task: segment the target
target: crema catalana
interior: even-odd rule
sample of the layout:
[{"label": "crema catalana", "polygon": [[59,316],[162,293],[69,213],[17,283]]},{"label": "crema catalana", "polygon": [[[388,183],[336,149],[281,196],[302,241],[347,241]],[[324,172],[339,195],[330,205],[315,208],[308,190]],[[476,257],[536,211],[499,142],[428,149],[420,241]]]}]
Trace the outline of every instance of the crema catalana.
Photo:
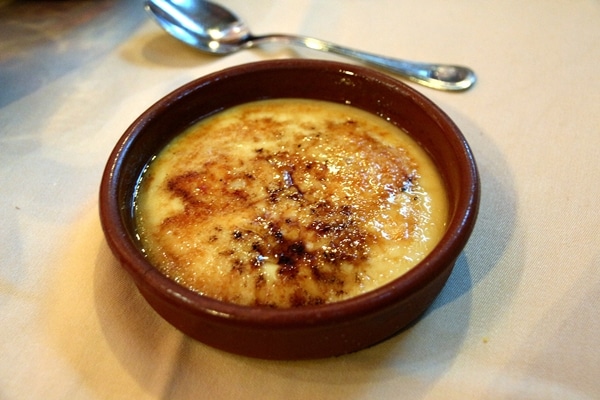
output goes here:
[{"label": "crema catalana", "polygon": [[149,260],[164,274],[180,284],[207,296],[242,305],[261,305],[280,308],[322,304],[343,300],[375,289],[410,270],[430,252],[445,232],[448,215],[448,203],[443,182],[435,166],[424,150],[405,132],[379,117],[350,106],[313,100],[279,99],[243,104],[202,120],[177,137],[151,161],[139,181],[135,202],[136,221],[141,245]]}]

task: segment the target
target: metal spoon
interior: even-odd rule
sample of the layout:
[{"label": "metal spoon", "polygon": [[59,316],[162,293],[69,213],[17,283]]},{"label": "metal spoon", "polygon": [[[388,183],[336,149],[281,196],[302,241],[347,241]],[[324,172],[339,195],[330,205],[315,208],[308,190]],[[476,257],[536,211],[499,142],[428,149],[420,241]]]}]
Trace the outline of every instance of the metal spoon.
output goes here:
[{"label": "metal spoon", "polygon": [[412,81],[435,89],[453,91],[466,90],[476,82],[476,76],[471,69],[461,66],[415,62],[385,57],[340,46],[320,39],[286,34],[253,35],[243,21],[230,11],[212,2],[201,0],[145,0],[145,8],[161,27],[176,38],[202,51],[218,54],[228,54],[273,42],[281,42],[344,56],[377,66],[402,76]]}]

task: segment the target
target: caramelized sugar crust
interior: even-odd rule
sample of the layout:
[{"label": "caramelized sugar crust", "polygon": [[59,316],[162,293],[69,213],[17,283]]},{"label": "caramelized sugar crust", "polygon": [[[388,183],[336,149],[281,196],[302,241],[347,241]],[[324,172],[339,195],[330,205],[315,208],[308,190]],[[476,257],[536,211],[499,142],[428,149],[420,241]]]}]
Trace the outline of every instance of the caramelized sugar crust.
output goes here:
[{"label": "caramelized sugar crust", "polygon": [[442,181],[427,155],[403,132],[379,118],[351,107],[310,100],[271,100],[239,106],[203,121],[188,130],[159,154],[142,177],[136,201],[136,215],[143,247],[150,260],[165,274],[186,287],[215,298],[240,304],[279,307],[293,307],[338,301],[369,291],[399,276],[420,261],[433,247],[444,232],[447,213]]}]

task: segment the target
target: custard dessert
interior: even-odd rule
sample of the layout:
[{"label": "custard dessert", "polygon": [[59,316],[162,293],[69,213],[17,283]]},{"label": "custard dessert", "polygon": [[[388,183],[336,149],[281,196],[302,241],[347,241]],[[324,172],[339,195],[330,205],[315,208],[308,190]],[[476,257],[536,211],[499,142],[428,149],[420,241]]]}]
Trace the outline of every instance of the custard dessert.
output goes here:
[{"label": "custard dessert", "polygon": [[242,305],[258,305],[280,308],[316,305],[344,300],[373,290],[404,274],[420,262],[437,244],[445,232],[448,215],[448,201],[441,175],[425,151],[405,132],[381,118],[352,106],[314,100],[276,99],[243,104],[202,120],[177,137],[152,160],[140,178],[136,192],[135,213],[140,245],[151,263],[164,274],[185,287],[209,297]]}]

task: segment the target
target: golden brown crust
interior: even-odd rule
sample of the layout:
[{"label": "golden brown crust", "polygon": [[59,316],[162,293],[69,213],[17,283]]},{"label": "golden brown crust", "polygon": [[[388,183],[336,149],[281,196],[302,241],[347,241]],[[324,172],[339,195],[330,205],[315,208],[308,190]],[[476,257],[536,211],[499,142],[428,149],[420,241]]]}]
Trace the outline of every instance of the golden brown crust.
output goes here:
[{"label": "golden brown crust", "polygon": [[[351,116],[335,116],[323,120],[306,118],[280,120],[272,117],[283,110],[276,104],[245,108],[229,122],[206,123],[196,130],[196,139],[185,144],[182,140],[169,150],[180,159],[160,181],[156,190],[176,204],[176,210],[158,221],[155,228],[143,230],[158,251],[151,252],[151,258],[165,273],[184,285],[213,297],[237,303],[278,307],[292,307],[336,301],[362,292],[366,282],[375,278],[370,271],[373,251],[383,251],[390,242],[415,241],[415,231],[421,228],[424,211],[420,197],[418,165],[405,148],[391,145],[382,139],[389,135],[384,129]],[[314,104],[300,102],[285,111],[288,115],[314,112]],[[152,167],[144,181],[154,182]]]}]

